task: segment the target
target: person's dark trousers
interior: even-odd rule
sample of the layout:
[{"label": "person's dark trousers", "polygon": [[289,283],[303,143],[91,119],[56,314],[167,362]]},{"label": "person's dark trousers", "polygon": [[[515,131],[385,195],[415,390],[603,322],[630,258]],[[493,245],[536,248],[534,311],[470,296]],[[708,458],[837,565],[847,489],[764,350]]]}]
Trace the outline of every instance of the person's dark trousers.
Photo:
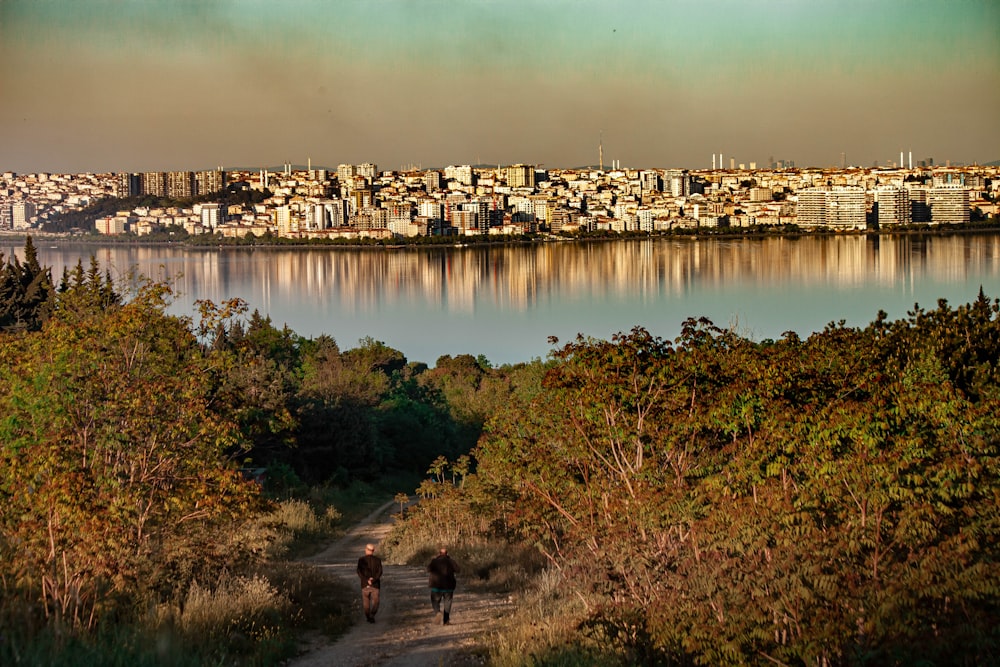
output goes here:
[{"label": "person's dark trousers", "polygon": [[367,586],[362,589],[363,609],[366,617],[369,621],[373,621],[379,606],[379,588],[371,586]]},{"label": "person's dark trousers", "polygon": [[453,596],[453,591],[449,591],[431,590],[431,601],[434,612],[443,611],[443,623],[446,624],[449,622]]}]

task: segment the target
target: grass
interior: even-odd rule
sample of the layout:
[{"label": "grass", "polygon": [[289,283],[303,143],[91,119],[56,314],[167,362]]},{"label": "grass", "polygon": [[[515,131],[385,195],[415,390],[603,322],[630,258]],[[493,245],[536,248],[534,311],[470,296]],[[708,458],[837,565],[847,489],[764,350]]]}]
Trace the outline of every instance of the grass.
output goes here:
[{"label": "grass", "polygon": [[354,591],[317,568],[287,560],[317,544],[325,544],[336,535],[340,516],[333,505],[288,498],[272,505],[271,511],[253,518],[214,538],[237,552],[254,554],[254,561],[244,572],[221,571],[190,583],[169,599],[135,598],[91,631],[66,629],[44,617],[31,590],[12,587],[10,578],[0,582],[0,664],[33,666],[120,665],[127,667],[231,664],[268,666],[279,664],[296,653],[299,635],[315,631],[331,637],[340,636],[350,625]]}]

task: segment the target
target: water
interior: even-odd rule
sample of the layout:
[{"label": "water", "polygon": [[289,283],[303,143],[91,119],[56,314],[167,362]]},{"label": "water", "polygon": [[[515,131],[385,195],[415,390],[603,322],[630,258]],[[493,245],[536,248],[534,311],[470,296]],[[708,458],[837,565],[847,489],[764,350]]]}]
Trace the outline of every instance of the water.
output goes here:
[{"label": "water", "polygon": [[[954,306],[974,300],[981,285],[990,298],[1000,296],[1000,234],[956,234],[947,236],[909,235],[894,237],[837,236],[753,239],[652,239],[606,242],[552,242],[533,245],[483,248],[357,249],[305,248],[265,249],[204,249],[175,246],[100,246],[36,239],[40,262],[51,267],[57,281],[63,268],[94,255],[118,277],[134,267],[149,277],[173,280],[181,294],[172,312],[193,316],[195,300],[241,297],[280,327],[284,324],[302,336],[331,335],[346,350],[369,336],[403,352],[408,359],[433,365],[441,354],[484,354],[494,365],[543,358],[552,350],[550,335],[565,343],[580,334],[604,338],[639,325],[664,338],[676,338],[685,318],[703,316],[755,340],[780,337],[787,330],[805,336],[836,320],[863,327],[883,309],[895,320],[918,304],[931,310],[942,297]],[[22,242],[4,239],[0,246],[6,257],[22,254]]]}]

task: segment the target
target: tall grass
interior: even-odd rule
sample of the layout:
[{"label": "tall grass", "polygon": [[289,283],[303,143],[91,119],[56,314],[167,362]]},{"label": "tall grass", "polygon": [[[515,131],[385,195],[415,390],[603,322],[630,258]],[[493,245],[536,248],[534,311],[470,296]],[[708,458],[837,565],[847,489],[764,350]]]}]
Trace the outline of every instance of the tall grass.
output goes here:
[{"label": "tall grass", "polygon": [[489,497],[481,494],[474,477],[470,477],[465,488],[461,489],[448,482],[425,482],[417,491],[425,500],[409,506],[382,543],[383,555],[389,563],[424,565],[445,545],[462,569],[458,586],[485,593],[504,594],[513,607],[481,641],[480,652],[486,655],[492,667],[566,667],[633,664],[636,660],[618,648],[622,643],[611,641],[600,624],[591,622],[603,601],[598,594],[581,598],[579,591],[587,590],[572,577],[588,576],[583,568],[571,575],[554,568],[541,552],[509,534],[503,515],[508,510]]},{"label": "tall grass", "polygon": [[349,627],[354,591],[316,568],[283,560],[303,541],[329,539],[340,516],[331,506],[318,513],[309,502],[287,499],[214,539],[227,550],[252,555],[253,559],[234,558],[215,568],[198,568],[198,578],[181,587],[170,587],[174,592],[161,600],[154,585],[119,605],[90,632],[74,630],[46,620],[29,587],[15,585],[13,577],[0,576],[0,665],[63,665],[178,666],[214,664],[275,665],[295,654],[297,634],[309,628],[335,637]]}]

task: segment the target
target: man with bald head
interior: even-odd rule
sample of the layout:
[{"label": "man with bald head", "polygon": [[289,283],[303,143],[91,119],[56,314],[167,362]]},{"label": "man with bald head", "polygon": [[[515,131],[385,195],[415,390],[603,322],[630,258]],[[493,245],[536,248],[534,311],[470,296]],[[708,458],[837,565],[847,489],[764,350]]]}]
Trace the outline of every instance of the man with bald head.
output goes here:
[{"label": "man with bald head", "polygon": [[362,605],[367,622],[374,623],[379,604],[380,580],[382,573],[382,562],[380,558],[374,555],[375,545],[370,543],[365,546],[365,555],[360,558],[357,565],[357,571],[362,587]]}]

